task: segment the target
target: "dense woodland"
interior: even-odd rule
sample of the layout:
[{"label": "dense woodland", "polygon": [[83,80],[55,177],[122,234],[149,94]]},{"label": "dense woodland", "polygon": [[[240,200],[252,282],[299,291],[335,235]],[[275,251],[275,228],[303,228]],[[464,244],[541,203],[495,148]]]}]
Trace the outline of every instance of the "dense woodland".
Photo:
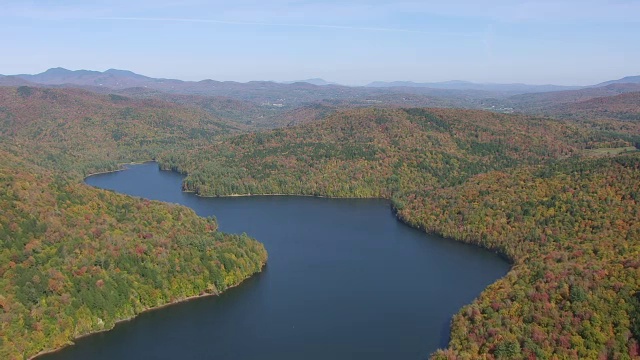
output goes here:
[{"label": "dense woodland", "polygon": [[[521,112],[530,113],[547,114],[555,116],[562,112],[566,115],[571,113],[563,110],[577,103],[587,102],[593,99],[602,98],[602,105],[609,106],[607,103],[613,104],[615,102],[612,97],[622,94],[636,92],[640,92],[640,84],[636,83],[616,83],[605,86],[589,87],[579,90],[559,91],[542,93],[522,94],[510,97],[505,100],[497,99],[498,103],[504,106],[510,106]],[[636,108],[640,106],[636,103]]]},{"label": "dense woodland", "polygon": [[216,117],[202,110],[155,99],[135,99],[112,94],[101,95],[78,89],[47,89],[22,86],[17,88],[0,87],[0,138],[21,152],[28,153],[31,160],[45,167],[82,175],[98,171],[115,170],[121,162],[152,160],[161,152],[207,144],[215,137],[240,131],[239,124]]},{"label": "dense woodland", "polygon": [[136,102],[78,91],[2,88],[0,95],[0,244],[0,359],[28,358],[42,351],[62,347],[79,336],[113,327],[117,321],[131,318],[144,310],[203,294],[217,294],[261,270],[267,258],[263,245],[245,235],[230,235],[217,232],[216,220],[201,218],[185,207],[142,200],[88,187],[79,181],[86,172],[116,168],[118,162],[151,158],[159,149],[185,146],[181,141],[199,141],[201,134],[190,136],[192,129],[202,128],[203,134],[228,131],[217,122],[209,122],[202,114],[155,102]]},{"label": "dense woodland", "polygon": [[456,315],[453,322],[450,349],[438,353],[435,358],[441,359],[476,358],[489,353],[498,358],[529,358],[620,359],[640,357],[640,224],[640,156],[636,154],[616,157],[584,160],[564,160],[542,168],[537,167],[520,169],[510,172],[493,172],[476,176],[462,185],[409,196],[399,214],[402,219],[413,226],[499,251],[514,261],[513,268],[507,276],[492,285],[472,304]]},{"label": "dense woodland", "polygon": [[402,197],[403,193],[415,190],[427,191],[439,187],[457,185],[476,174],[528,164],[539,164],[550,160],[576,156],[588,148],[630,147],[640,139],[640,128],[637,124],[609,121],[597,121],[587,124],[524,116],[498,114],[482,111],[439,109],[358,109],[340,112],[323,121],[297,127],[242,135],[191,151],[164,153],[159,159],[162,167],[187,173],[183,188],[203,195],[218,196],[241,194],[299,194],[341,197]]},{"label": "dense woodland", "polygon": [[64,345],[79,335],[111,327],[117,320],[129,318],[145,309],[200,294],[218,293],[259,270],[267,259],[263,246],[248,237],[218,233],[214,219],[203,219],[183,207],[131,198],[84,186],[79,180],[88,173],[116,169],[121,162],[158,159],[162,167],[187,173],[183,188],[203,195],[220,196],[238,194],[299,194],[340,197],[379,197],[391,199],[400,219],[413,226],[497,251],[514,263],[508,275],[491,286],[453,318],[451,346],[433,355],[436,359],[511,358],[592,358],[631,359],[640,357],[640,206],[640,154],[640,121],[602,114],[601,109],[623,109],[616,113],[633,111],[633,99],[594,100],[598,110],[583,104],[563,120],[468,110],[420,109],[354,109],[339,111],[330,103],[301,108],[282,119],[280,125],[301,125],[250,134],[237,118],[228,121],[224,110],[204,109],[190,98],[181,103],[64,89],[24,87],[0,88],[0,271],[3,275],[0,284],[0,357],[19,358]]},{"label": "dense woodland", "polygon": [[[590,358],[628,359],[640,357],[640,221],[640,157],[635,147],[640,133],[637,123],[602,120],[576,122],[460,110],[414,109],[383,110],[369,109],[339,113],[322,122],[264,133],[242,135],[204,149],[162,156],[162,166],[187,173],[183,188],[206,195],[281,193],[344,197],[391,197],[400,219],[413,226],[497,251],[513,262],[513,269],[454,318],[450,348],[433,354],[435,359]],[[602,150],[616,150],[617,157],[602,157]]]},{"label": "dense woodland", "polygon": [[605,118],[629,121],[640,121],[640,92],[632,92],[610,97],[601,97],[556,107],[552,109],[556,116],[578,119]]}]

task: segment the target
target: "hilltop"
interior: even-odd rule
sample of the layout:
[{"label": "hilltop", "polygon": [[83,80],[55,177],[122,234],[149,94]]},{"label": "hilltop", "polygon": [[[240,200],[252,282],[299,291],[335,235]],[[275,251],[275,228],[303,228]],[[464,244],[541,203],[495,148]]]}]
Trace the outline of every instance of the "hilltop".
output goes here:
[{"label": "hilltop", "polygon": [[[62,68],[55,68],[36,75],[26,74],[0,77],[0,86],[23,86],[56,88],[73,87],[103,94],[116,94],[134,98],[159,99],[187,106],[198,107],[217,117],[224,117],[241,125],[256,128],[271,128],[315,120],[313,109],[318,106],[328,107],[335,111],[342,108],[367,107],[438,107],[480,109],[504,113],[552,114],[549,110],[560,106],[599,97],[613,96],[628,92],[640,91],[640,87],[634,76],[587,87],[573,87],[549,85],[507,84],[480,84],[463,81],[452,81],[436,83],[394,82],[375,82],[363,87],[342,86],[317,79],[280,83],[265,81],[254,81],[243,83],[228,81],[223,82],[211,80],[189,81],[148,77],[125,70],[110,69],[103,72],[84,70],[73,71]],[[293,118],[304,114],[311,114],[310,118]]]},{"label": "hilltop", "polygon": [[613,80],[605,82],[595,85],[597,87],[603,86],[607,86],[613,84],[620,84],[627,83],[640,84],[640,75],[638,76],[628,76],[617,80]]}]

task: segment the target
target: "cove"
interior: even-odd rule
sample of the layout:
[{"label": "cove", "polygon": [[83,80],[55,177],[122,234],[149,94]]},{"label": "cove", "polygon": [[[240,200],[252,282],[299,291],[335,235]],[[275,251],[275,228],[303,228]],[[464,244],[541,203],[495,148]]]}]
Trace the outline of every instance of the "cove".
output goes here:
[{"label": "cove", "polygon": [[463,306],[470,303],[487,286],[507,273],[510,264],[489,251],[418,231],[403,224],[394,217],[388,201],[371,199],[334,199],[288,196],[267,196],[220,198],[205,198],[181,191],[182,175],[159,170],[155,162],[130,166],[125,171],[95,175],[86,179],[87,184],[125,194],[186,205],[202,216],[216,216],[221,232],[246,233],[264,244],[269,254],[268,263],[263,272],[219,296],[204,297],[144,313],[130,321],[118,324],[113,330],[78,339],[74,345],[38,358],[48,360],[69,359],[259,359],[263,360],[302,359],[426,359],[431,352],[448,344],[450,319]]}]

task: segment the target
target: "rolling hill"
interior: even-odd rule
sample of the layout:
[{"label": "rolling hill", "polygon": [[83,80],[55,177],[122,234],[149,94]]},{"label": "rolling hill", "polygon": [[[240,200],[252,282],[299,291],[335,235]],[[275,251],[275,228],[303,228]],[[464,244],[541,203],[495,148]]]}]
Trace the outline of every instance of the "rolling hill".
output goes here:
[{"label": "rolling hill", "polygon": [[367,85],[367,87],[384,88],[402,87],[440,89],[455,90],[469,90],[482,91],[515,95],[515,94],[536,93],[579,89],[582,87],[576,86],[540,85],[531,85],[515,83],[516,84],[507,84],[475,83],[464,81],[453,81],[426,83],[419,83],[408,81],[395,81],[393,82],[373,82]]},{"label": "rolling hill", "polygon": [[8,76],[0,75],[0,86],[3,86],[12,87],[30,85],[34,85],[34,84],[28,81],[15,76]]},{"label": "rolling hill", "polygon": [[636,84],[640,84],[640,76],[629,76],[616,80],[614,80],[601,83],[597,85],[595,85],[596,87],[607,86],[613,84],[626,84],[631,83]]},{"label": "rolling hill", "polygon": [[313,78],[311,79],[299,80],[293,81],[289,81],[283,82],[284,84],[305,83],[321,86],[330,85],[340,85],[334,82],[330,82],[320,78]]},{"label": "rolling hill", "polygon": [[[211,196],[242,194],[296,194],[343,197],[379,197],[391,199],[399,219],[415,227],[498,251],[513,262],[512,271],[454,317],[450,347],[434,354],[434,358],[585,358],[638,356],[640,332],[640,231],[637,220],[640,157],[633,147],[640,143],[640,122],[609,119],[584,121],[564,120],[472,110],[413,108],[344,108],[340,99],[293,109],[303,113],[279,121],[288,128],[242,134],[247,128],[214,114],[252,112],[236,101],[135,89],[128,94],[102,94],[80,89],[58,89],[26,86],[0,89],[0,175],[2,208],[12,209],[0,215],[1,255],[2,356],[12,359],[63,345],[75,336],[103,328],[144,309],[193,295],[216,292],[259,270],[267,255],[254,240],[216,233],[213,221],[199,218],[183,208],[132,199],[81,185],[78,180],[86,173],[117,168],[119,162],[157,158],[164,168],[185,172],[184,189]],[[183,270],[192,281],[187,289],[172,284],[173,262],[157,262],[151,270],[128,259],[162,254],[192,264],[205,264],[207,271]],[[596,112],[606,104],[608,110],[632,111],[636,97],[632,92],[576,103],[569,113]],[[68,245],[80,250],[64,263],[55,262]],[[212,246],[220,241],[224,246],[204,257],[192,248]],[[237,264],[219,267],[226,252],[236,255]],[[591,149],[614,148],[619,155],[609,157]],[[65,309],[62,321],[57,324],[51,307]],[[111,253],[111,245],[126,249],[121,257]],[[630,85],[608,85],[604,90],[615,92]],[[130,293],[145,294],[138,303],[130,299]],[[109,241],[132,238],[141,240],[125,244]],[[149,272],[156,275],[141,280],[137,275]],[[68,318],[82,319],[72,328]],[[89,311],[80,305],[84,303],[94,304]]]},{"label": "rolling hill", "polygon": [[242,131],[242,125],[216,117],[198,108],[178,105],[170,102],[154,99],[135,99],[113,94],[103,95],[79,89],[54,89],[27,87],[8,88],[0,88],[0,143],[5,142],[29,152],[37,163],[46,167],[84,174],[97,171],[113,170],[119,162],[150,160],[162,151],[208,143],[212,137]]},{"label": "rolling hill", "polygon": [[306,121],[314,118],[293,119],[289,121],[279,120],[306,113],[302,108],[308,109],[316,105],[329,106],[335,109],[354,107],[437,107],[482,109],[504,113],[516,112],[553,115],[549,110],[563,105],[600,97],[613,96],[628,92],[640,91],[640,85],[633,80],[638,77],[629,77],[584,88],[549,85],[504,84],[479,84],[462,81],[453,81],[436,83],[390,82],[375,82],[364,87],[351,87],[331,84],[317,78],[298,82],[280,83],[265,81],[239,82],[206,80],[196,82],[153,78],[122,70],[110,69],[103,72],[83,70],[73,71],[56,67],[40,74],[30,75],[26,74],[0,77],[0,85],[62,88],[74,87],[98,93],[108,94],[112,93],[135,98],[159,99],[201,108],[214,116],[223,117],[249,127],[270,128]]},{"label": "rolling hill", "polygon": [[266,253],[261,244],[247,237],[218,233],[215,221],[198,217],[192,210],[178,206],[140,200],[96,189],[65,179],[64,175],[34,166],[0,148],[0,209],[0,317],[0,357],[7,359],[28,358],[40,352],[66,346],[75,338],[93,332],[112,328],[117,321],[126,320],[145,310],[198,295],[219,293],[259,271],[266,260]]},{"label": "rolling hill", "polygon": [[580,119],[591,119],[595,118],[612,119],[640,122],[640,92],[631,92],[614,96],[593,98],[593,99],[558,106],[548,111],[556,116]]},{"label": "rolling hill", "polygon": [[[277,104],[287,108],[292,108],[312,102],[328,100],[351,101],[363,101],[373,98],[388,95],[389,91],[381,89],[351,87],[329,84],[316,85],[311,82],[279,83],[267,81],[253,81],[246,83],[227,81],[223,82],[211,80],[191,81],[152,78],[136,74],[129,71],[112,69],[102,72],[97,71],[79,70],[74,71],[61,68],[54,68],[39,74],[31,75],[25,74],[12,76],[34,84],[52,87],[78,87],[97,92],[115,92],[131,88],[137,88],[158,91],[171,94],[230,97],[237,100],[249,101],[259,104]],[[437,90],[428,95],[437,96]]]},{"label": "rolling hill", "polygon": [[577,90],[517,95],[510,97],[504,100],[498,100],[499,105],[512,107],[518,111],[525,113],[544,114],[558,107],[563,105],[585,101],[596,98],[609,97],[627,93],[640,91],[640,84],[627,83],[623,84],[612,84],[600,87],[593,87]]}]

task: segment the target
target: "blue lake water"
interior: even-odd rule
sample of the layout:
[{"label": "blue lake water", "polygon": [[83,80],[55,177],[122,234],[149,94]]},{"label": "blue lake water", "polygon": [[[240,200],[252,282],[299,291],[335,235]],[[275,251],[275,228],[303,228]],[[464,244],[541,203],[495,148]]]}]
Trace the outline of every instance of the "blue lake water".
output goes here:
[{"label": "blue lake water", "polygon": [[171,172],[160,171],[154,162],[129,167],[126,171],[96,175],[86,179],[87,184],[121,193],[188,206],[202,216],[217,216],[221,232],[246,233],[264,243],[269,255],[268,264],[263,272],[218,297],[205,297],[144,313],[131,321],[119,324],[113,330],[79,339],[76,344],[40,359],[257,359],[266,360],[307,359],[425,359],[438,348],[445,347],[448,341],[450,319],[463,306],[470,303],[488,285],[506,274],[510,265],[496,255],[482,249],[424,233],[397,222],[386,200],[336,199],[284,196],[205,198],[181,192],[181,175]]}]

